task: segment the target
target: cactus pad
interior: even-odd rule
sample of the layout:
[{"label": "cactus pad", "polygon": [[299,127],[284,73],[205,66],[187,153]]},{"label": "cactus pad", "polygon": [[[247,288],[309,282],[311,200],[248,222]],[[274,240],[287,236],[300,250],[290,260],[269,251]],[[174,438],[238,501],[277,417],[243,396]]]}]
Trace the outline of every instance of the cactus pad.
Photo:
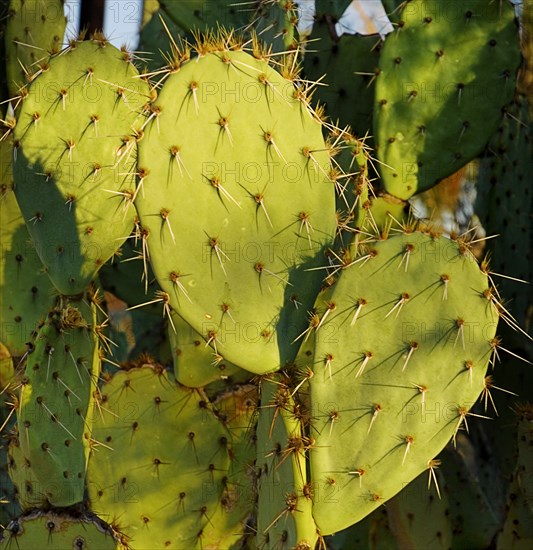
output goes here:
[{"label": "cactus pad", "polygon": [[0,250],[0,343],[4,344],[13,357],[21,357],[26,349],[26,345],[39,320],[53,303],[53,287],[43,268],[42,264],[36,253],[14,194],[11,164],[12,149],[11,138],[6,141],[0,141]]},{"label": "cactus pad", "polygon": [[[160,301],[183,317],[217,352],[236,365],[256,373],[272,372],[294,358],[298,347],[293,343],[306,324],[306,312],[314,301],[324,272],[310,269],[320,265],[324,248],[335,237],[334,184],[328,179],[329,161],[321,127],[292,81],[281,76],[263,59],[258,59],[239,49],[229,50],[208,41],[203,46],[210,51],[182,65],[179,71],[168,74],[157,99],[152,105],[153,121],[139,145],[139,171],[146,175],[140,182],[135,203],[145,230],[152,267],[162,289]],[[291,131],[282,131],[281,120]]]},{"label": "cactus pad", "polygon": [[329,534],[358,521],[397,493],[407,483],[432,466],[432,460],[468,421],[469,410],[484,388],[484,377],[491,354],[498,315],[491,298],[486,274],[482,273],[466,244],[423,232],[411,232],[370,244],[351,266],[342,272],[337,283],[321,297],[315,313],[319,321],[315,326],[314,376],[310,379],[311,395],[312,433],[317,442],[310,454],[311,471],[317,496],[312,512],[322,533]]},{"label": "cactus pad", "polygon": [[117,250],[133,229],[134,208],[131,203],[135,187],[134,165],[136,142],[131,129],[137,125],[137,137],[140,131],[142,107],[147,100],[148,86],[139,76],[127,52],[118,50],[101,37],[90,41],[74,43],[65,51],[50,60],[48,68],[33,81],[23,102],[15,132],[16,159],[13,166],[16,195],[37,251],[55,286],[64,295],[80,294],[105,262]]},{"label": "cactus pad", "polygon": [[82,501],[84,496],[86,464],[89,451],[94,395],[100,370],[96,330],[96,314],[94,309],[79,301],[77,308],[70,305],[52,311],[38,333],[27,356],[24,377],[21,384],[17,422],[21,452],[31,467],[37,482],[33,492],[54,506],[69,506]]},{"label": "cactus pad", "polygon": [[64,0],[10,0],[5,34],[7,81],[11,96],[17,96],[20,89],[25,85],[45,66],[51,54],[57,54],[62,48],[63,40],[66,24],[66,19],[64,15]]},{"label": "cactus pad", "polygon": [[228,522],[228,509],[231,505],[226,496],[231,449],[231,436],[200,391],[187,389],[179,385],[158,365],[144,365],[127,371],[119,371],[101,390],[101,415],[96,417],[93,435],[96,445],[89,461],[88,488],[91,507],[106,521],[117,523],[120,531],[127,535],[136,550],[171,547],[176,548],[207,548],[218,545],[221,540],[236,542],[241,536],[239,522]]},{"label": "cactus pad", "polygon": [[119,540],[120,536],[113,532],[111,528],[94,515],[89,514],[76,517],[50,512],[36,511],[12,521],[5,529],[0,544],[0,548],[16,548],[20,550],[33,550],[37,548],[44,550],[125,550],[129,547]]},{"label": "cactus pad", "polygon": [[481,152],[499,124],[501,108],[512,100],[515,87],[516,72],[520,63],[519,35],[511,2],[489,2],[478,0],[465,4],[449,1],[435,3],[428,0],[414,0],[404,4],[401,20],[395,32],[388,35],[380,55],[379,74],[376,81],[374,124],[380,170],[386,191],[404,200],[432,186],[440,180],[456,171]]}]

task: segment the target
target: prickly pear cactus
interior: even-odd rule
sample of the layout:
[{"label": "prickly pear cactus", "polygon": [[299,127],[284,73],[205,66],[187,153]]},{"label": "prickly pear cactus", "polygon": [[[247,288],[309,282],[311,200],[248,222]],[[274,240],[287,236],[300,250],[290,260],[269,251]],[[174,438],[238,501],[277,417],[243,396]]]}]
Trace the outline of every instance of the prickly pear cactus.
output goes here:
[{"label": "prickly pear cactus", "polygon": [[0,142],[0,310],[0,343],[4,344],[11,355],[20,358],[26,350],[26,345],[39,320],[54,302],[53,287],[34,248],[22,215],[15,197],[11,166],[12,145],[11,138]]},{"label": "prickly pear cactus", "polygon": [[496,549],[503,550],[509,548],[520,550],[527,550],[533,543],[533,527],[532,516],[533,512],[531,502],[532,492],[531,450],[533,439],[532,421],[533,417],[533,408],[530,402],[519,406],[516,411],[518,418],[518,458],[516,467],[510,482],[507,501],[505,509],[507,517],[497,539]]},{"label": "prickly pear cactus", "polygon": [[204,548],[215,547],[223,541],[226,548],[241,537],[240,519],[228,513],[233,505],[227,494],[229,468],[233,459],[231,434],[217,417],[203,392],[178,386],[160,365],[147,365],[119,372],[103,386],[99,403],[101,414],[95,418],[94,438],[95,444],[89,461],[88,488],[91,508],[98,511],[99,515],[131,539],[131,545],[137,550],[170,547]]},{"label": "prickly pear cactus", "polygon": [[489,143],[480,163],[476,210],[487,235],[497,235],[487,243],[491,258],[491,267],[494,272],[506,276],[498,278],[499,289],[506,302],[506,308],[520,326],[525,327],[528,313],[533,304],[533,293],[531,289],[532,267],[531,254],[533,234],[531,227],[531,213],[533,206],[533,194],[530,183],[530,175],[533,168],[533,139],[530,128],[531,120],[529,113],[530,105],[525,96],[517,95],[512,103],[503,113],[498,130]]},{"label": "prickly pear cactus", "polygon": [[258,508],[256,544],[259,548],[274,549],[284,545],[292,548],[313,549],[317,543],[319,532],[313,518],[311,497],[312,487],[307,481],[307,471],[306,454],[312,441],[305,436],[303,423],[297,414],[298,409],[282,376],[276,376],[269,379],[263,379],[261,383],[261,410],[257,427],[257,465],[259,473],[258,484]]},{"label": "prickly pear cactus", "polygon": [[[97,322],[95,306],[79,302],[65,305],[52,311],[40,329],[28,352],[24,375],[21,384],[17,421],[20,449],[26,463],[32,469],[36,483],[32,490],[33,497],[41,506],[48,502],[55,506],[69,506],[83,501],[85,489],[85,475],[91,440],[92,419],[96,386],[100,371],[100,362],[97,338]],[[24,468],[20,461],[16,468]]]},{"label": "prickly pear cactus", "polygon": [[10,0],[5,32],[6,50],[6,63],[7,81],[11,97],[18,96],[22,88],[36,76],[40,71],[45,70],[49,57],[53,54],[59,53],[63,46],[63,40],[66,24],[66,19],[64,13],[64,0]]},{"label": "prickly pear cactus", "polygon": [[312,434],[316,441],[310,453],[311,474],[319,496],[314,503],[313,514],[321,533],[330,534],[360,520],[391,497],[422,472],[432,468],[434,458],[459,429],[467,427],[469,410],[484,388],[484,377],[492,352],[498,314],[491,300],[488,281],[465,244],[432,234],[414,231],[367,244],[351,266],[342,271],[338,282],[319,299],[308,333],[315,331],[314,374],[309,381],[311,392]]},{"label": "prickly pear cactus", "polygon": [[525,405],[520,411],[518,430],[518,449],[517,474],[518,484],[531,513],[533,514],[533,467],[531,466],[533,462],[532,458],[533,452],[533,405]]},{"label": "prickly pear cactus", "polygon": [[231,377],[235,380],[247,381],[250,377],[250,373],[225,360],[222,355],[212,353],[211,349],[203,337],[182,319],[179,315],[172,313],[168,329],[168,334],[171,348],[174,367],[174,374],[178,382],[188,387],[204,387],[216,381],[225,380]]},{"label": "prickly pear cactus", "polygon": [[[337,129],[311,101],[314,83],[301,76],[296,7],[290,0],[256,0],[249,6],[147,1],[143,21],[143,58],[113,47],[99,33],[84,42],[73,40],[59,55],[53,18],[45,17],[39,30],[23,25],[23,11],[54,4],[0,0],[0,40],[11,62],[19,56],[24,71],[10,77],[17,103],[7,107],[5,70],[1,72],[0,305],[0,415],[5,438],[0,447],[0,478],[11,477],[0,496],[1,548],[230,549],[402,548],[531,547],[530,416],[520,427],[518,460],[505,510],[505,479],[485,489],[497,459],[471,465],[481,452],[478,448],[454,470],[444,466],[446,444],[464,454],[489,433],[468,424],[486,415],[494,376],[511,378],[504,368],[485,373],[505,351],[495,329],[500,316],[516,329],[484,260],[479,266],[465,237],[444,237],[407,213],[408,200],[482,150],[513,92],[519,59],[517,30],[510,2],[384,1],[395,27],[377,56],[381,37],[338,36],[335,25],[345,8],[362,8],[358,0],[319,0],[317,34],[330,36],[315,70],[331,70],[334,86],[326,95],[330,115],[354,119],[356,136],[348,126]],[[509,143],[497,159],[504,184],[494,196],[517,190],[509,173],[527,174],[528,133],[511,125],[498,136]],[[442,470],[453,488],[447,495],[444,483],[428,491]],[[476,530],[470,526],[480,505],[487,512]],[[368,134],[374,134],[380,158],[372,159]],[[199,33],[218,21],[235,28]],[[305,46],[308,69],[314,62],[311,39]],[[100,279],[106,292],[103,302],[94,289]],[[25,327],[14,335],[6,329],[13,322]],[[40,40],[22,45],[21,32]],[[110,316],[104,322],[97,312],[107,309]],[[40,256],[32,264],[28,250]]]},{"label": "prickly pear cactus", "polygon": [[15,428],[9,434],[8,439],[7,460],[9,477],[13,485],[16,501],[22,511],[26,511],[37,508],[45,504],[45,495],[42,493],[40,484],[33,469],[31,462],[24,454],[21,447],[19,431]]},{"label": "prickly pear cactus", "polygon": [[429,480],[427,472],[420,475],[392,499],[388,501],[386,509],[388,522],[398,548],[423,548],[429,550],[438,550],[452,547],[452,526],[449,516],[449,505],[447,492],[442,477],[438,475],[437,464],[435,464],[434,470],[430,471]]},{"label": "prickly pear cactus", "polygon": [[498,126],[501,108],[511,101],[515,88],[516,73],[521,59],[514,7],[507,1],[489,3],[479,0],[466,3],[446,2],[435,3],[427,0],[413,0],[404,4],[401,21],[394,32],[387,36],[380,56],[379,73],[377,77],[374,110],[374,134],[376,138],[379,169],[385,189],[394,196],[405,199],[432,186],[440,180],[456,171],[481,152]]},{"label": "prickly pear cactus", "polygon": [[50,512],[43,512],[38,510],[12,521],[6,528],[0,541],[0,548],[11,548],[15,547],[21,550],[32,550],[36,548],[55,550],[70,550],[74,549],[93,550],[126,550],[128,546],[125,540],[121,541],[110,527],[93,514],[84,514],[80,517],[75,517],[65,514]]},{"label": "prickly pear cactus", "polygon": [[13,169],[17,199],[39,256],[58,291],[66,295],[81,294],[101,267],[121,245],[133,229],[134,212],[136,139],[141,135],[143,105],[147,102],[148,86],[138,75],[128,52],[118,50],[101,37],[89,41],[72,43],[66,51],[50,60],[48,68],[32,82],[21,108],[14,134],[15,158]]},{"label": "prickly pear cactus", "polygon": [[363,138],[372,126],[375,85],[379,62],[379,53],[383,44],[378,36],[344,35],[339,38],[335,30],[336,16],[319,12],[315,17],[315,21],[304,59],[305,74],[314,81],[320,81],[323,85],[317,86],[314,98],[325,104],[327,115],[341,126],[348,124],[352,127],[357,136]]},{"label": "prickly pear cactus", "polygon": [[[157,100],[151,105],[152,119],[139,146],[139,172],[143,174],[138,186],[135,203],[145,232],[152,267],[163,292],[159,295],[162,305],[173,309],[202,336],[212,349],[236,365],[256,373],[272,372],[294,358],[298,349],[293,343],[306,324],[306,311],[311,307],[324,274],[319,268],[323,263],[323,252],[335,235],[334,185],[328,178],[330,163],[320,124],[310,110],[302,91],[295,88],[293,75],[286,69],[284,77],[271,67],[259,48],[251,55],[222,35],[215,41],[210,37],[197,45],[198,57],[182,65],[179,71],[167,74]],[[291,132],[277,131],[281,120],[291,128]]]}]

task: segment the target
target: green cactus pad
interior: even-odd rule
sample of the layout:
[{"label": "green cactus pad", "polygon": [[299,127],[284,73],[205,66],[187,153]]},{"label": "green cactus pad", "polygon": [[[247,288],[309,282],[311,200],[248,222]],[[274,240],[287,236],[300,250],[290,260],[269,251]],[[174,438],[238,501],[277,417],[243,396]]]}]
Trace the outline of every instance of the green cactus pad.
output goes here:
[{"label": "green cactus pad", "polygon": [[196,331],[177,314],[171,313],[172,322],[168,327],[168,333],[174,366],[174,373],[177,381],[187,387],[203,387],[216,381],[225,380],[230,376],[234,380],[250,380],[251,374],[227,361],[220,355],[215,354],[200,334]]},{"label": "green cactus pad", "polygon": [[93,434],[95,445],[89,461],[88,478],[88,490],[91,508],[131,539],[131,546],[137,550],[160,548],[215,548],[223,539],[228,547],[242,536],[240,521],[228,521],[235,517],[228,513],[232,505],[226,494],[231,457],[231,435],[214,413],[210,404],[199,390],[190,390],[178,385],[160,365],[146,365],[126,371],[119,371],[101,388],[100,415],[96,416]]},{"label": "green cactus pad", "polygon": [[[225,489],[225,508],[228,515],[228,522],[239,526],[238,531],[248,537],[252,534],[246,524],[256,511],[256,499],[257,495],[255,482],[256,437],[258,394],[257,385],[245,384],[224,392],[217,397],[213,403],[218,417],[224,424],[231,435],[230,465],[228,472],[228,479]],[[223,540],[221,547],[226,547]],[[245,548],[244,544],[238,548]]]},{"label": "green cactus pad", "polygon": [[190,35],[196,31],[215,31],[218,26],[237,29],[246,24],[249,16],[249,11],[246,6],[241,6],[237,3],[227,2],[223,0],[216,0],[213,2],[205,2],[202,0],[191,0],[187,2],[169,0],[171,1],[159,1],[159,13],[156,12],[152,17],[152,20],[161,14],[164,20],[170,19],[173,24],[177,26]]},{"label": "green cactus pad", "polygon": [[516,72],[520,62],[519,36],[513,8],[510,2],[489,2],[478,0],[465,4],[449,0],[436,3],[429,0],[413,0],[405,3],[398,28],[387,36],[380,57],[379,74],[376,81],[374,124],[378,158],[381,162],[379,169],[387,192],[405,200],[429,188],[445,177],[455,172],[480,153],[498,126],[501,108],[512,99],[515,87]]},{"label": "green cactus pad", "polygon": [[386,508],[383,507],[374,511],[359,522],[344,530],[324,538],[327,548],[333,550],[351,550],[356,547],[359,550],[399,550],[395,539],[389,528]]},{"label": "green cactus pad", "polygon": [[509,489],[508,501],[506,507],[507,516],[502,529],[498,535],[495,547],[498,550],[531,550],[533,543],[533,525],[531,508],[528,503],[525,494],[521,492],[516,472],[511,481]]},{"label": "green cactus pad", "polygon": [[0,250],[0,342],[5,345],[13,357],[21,357],[26,350],[26,345],[39,320],[54,302],[53,286],[43,269],[43,265],[36,253],[14,194],[11,166],[12,147],[11,138],[6,141],[0,141]]},{"label": "green cactus pad", "polygon": [[53,550],[127,550],[128,545],[120,541],[120,535],[114,533],[111,528],[94,515],[90,514],[75,517],[51,512],[36,511],[12,521],[6,528],[0,541],[0,548],[24,550],[46,549]]},{"label": "green cactus pad", "polygon": [[174,41],[179,41],[179,38],[185,38],[186,33],[180,26],[175,23],[164,9],[157,9],[154,13],[148,14],[149,18],[141,29],[139,37],[139,50],[143,52],[143,58],[149,71],[155,71],[160,68],[160,64],[158,52],[162,52],[168,55],[172,50],[172,43],[171,36]]},{"label": "green cactus pad", "polygon": [[341,272],[338,282],[320,298],[311,327],[315,327],[314,376],[310,379],[311,395],[312,436],[317,440],[310,454],[311,472],[317,497],[314,503],[313,514],[322,533],[327,534],[340,530],[359,520],[392,497],[419,474],[431,467],[431,461],[468,420],[469,410],[484,388],[484,377],[492,351],[498,315],[490,297],[487,276],[481,272],[466,244],[428,233],[411,232],[368,244],[351,266]]},{"label": "green cactus pad", "polygon": [[297,28],[298,20],[298,8],[295,2],[291,0],[258,0],[255,4],[255,10],[247,29],[252,29],[260,38],[264,42],[269,45],[274,53],[293,51],[297,49],[299,40]]},{"label": "green cactus pad", "polygon": [[428,479],[428,473],[421,474],[399,493],[387,502],[387,512],[388,522],[395,539],[398,548],[406,548],[430,550],[440,550],[444,548],[452,548],[452,525],[449,515],[449,508],[448,497],[442,476],[438,476],[438,471],[433,470],[436,477]]},{"label": "green cactus pad", "polygon": [[10,0],[5,33],[7,81],[11,97],[17,96],[20,90],[46,66],[50,55],[58,53],[62,48],[66,22],[64,11],[64,0]]},{"label": "green cactus pad", "polygon": [[531,187],[531,174],[533,170],[533,137],[531,131],[531,121],[528,111],[530,107],[526,97],[518,95],[511,105],[504,112],[500,126],[488,145],[485,154],[481,160],[477,188],[476,211],[488,236],[497,236],[487,242],[491,260],[491,270],[506,277],[498,279],[498,287],[507,309],[521,327],[526,327],[528,314],[533,306],[533,291],[530,283],[533,277],[533,265],[528,253],[533,247],[533,234],[531,213],[533,209],[533,193]]},{"label": "green cactus pad", "polygon": [[256,373],[272,372],[295,357],[298,345],[294,343],[306,324],[306,311],[312,306],[324,272],[311,269],[321,265],[325,247],[335,235],[334,184],[328,180],[329,159],[319,122],[313,117],[293,82],[284,78],[264,61],[239,50],[219,50],[208,39],[204,45],[208,52],[182,65],[179,71],[167,75],[158,98],[152,105],[153,121],[139,145],[139,171],[144,173],[135,203],[145,230],[152,267],[162,289],[159,301],[175,310],[219,353],[236,365]]},{"label": "green cactus pad", "polygon": [[15,374],[13,359],[8,349],[0,341],[0,391],[5,391],[8,387],[10,383],[13,379]]},{"label": "green cactus pad", "polygon": [[13,408],[15,403],[10,394],[4,392],[0,397],[0,425],[3,426],[2,435],[0,442],[0,525],[4,526],[21,513],[17,497],[17,490],[9,475],[10,465],[10,458],[8,450],[10,438],[6,433],[13,428],[15,421],[15,417]]},{"label": "green cactus pad", "polygon": [[96,314],[94,304],[90,306],[81,301],[74,306],[68,304],[51,312],[35,338],[26,359],[25,374],[21,384],[17,422],[21,452],[30,465],[37,483],[31,492],[54,506],[68,506],[84,501],[86,463],[89,452],[94,399],[100,368],[96,330]]},{"label": "green cactus pad", "polygon": [[303,424],[296,414],[297,408],[283,377],[276,376],[271,379],[262,380],[260,388],[261,400],[257,430],[257,447],[258,489],[259,493],[256,541],[258,548],[275,549],[285,545],[290,548],[314,549],[318,538],[318,532],[311,511],[311,488],[307,481],[306,451],[311,441],[304,436]]},{"label": "green cactus pad", "polygon": [[527,504],[529,505],[530,511],[533,515],[533,404],[522,408],[518,426],[518,449],[517,474],[518,484]]},{"label": "green cactus pad", "polygon": [[14,165],[15,193],[37,251],[58,291],[67,295],[80,294],[102,266],[122,244],[133,228],[134,209],[131,203],[135,189],[135,167],[136,142],[131,129],[139,137],[142,117],[140,113],[148,95],[148,84],[139,78],[127,52],[118,50],[103,39],[73,43],[66,51],[50,60],[49,67],[34,80],[22,105],[15,133],[15,160]]},{"label": "green cactus pad", "polygon": [[505,502],[505,495],[501,498],[490,498],[489,494],[490,488],[488,483],[498,486],[509,482],[505,480],[495,480],[494,469],[490,478],[481,479],[476,470],[478,465],[471,458],[473,453],[472,444],[467,435],[459,434],[457,441],[457,449],[449,446],[438,456],[441,461],[440,469],[444,477],[448,489],[449,509],[449,514],[453,532],[453,547],[459,550],[468,550],[472,548],[488,548],[495,537],[504,518],[502,509]]},{"label": "green cactus pad", "polygon": [[375,85],[379,62],[379,54],[382,44],[378,36],[344,35],[339,38],[335,32],[336,17],[324,14],[320,14],[315,18],[315,22],[304,59],[304,66],[307,77],[314,81],[320,80],[321,85],[317,87],[313,98],[325,104],[327,115],[341,126],[349,124],[357,136],[362,138],[372,130]]},{"label": "green cactus pad", "polygon": [[47,495],[41,490],[41,486],[33,470],[31,462],[24,453],[21,448],[18,430],[15,428],[9,435],[8,453],[7,457],[8,471],[9,477],[13,485],[16,498],[18,504],[23,511],[46,506],[47,504]]}]

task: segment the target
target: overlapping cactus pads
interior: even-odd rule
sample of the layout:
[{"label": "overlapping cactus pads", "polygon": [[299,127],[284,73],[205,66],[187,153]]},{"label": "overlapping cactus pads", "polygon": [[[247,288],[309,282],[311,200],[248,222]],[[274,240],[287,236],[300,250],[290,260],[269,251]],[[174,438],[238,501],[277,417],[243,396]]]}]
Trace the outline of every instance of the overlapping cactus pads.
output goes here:
[{"label": "overlapping cactus pads", "polygon": [[[531,145],[527,81],[517,87],[520,47],[531,36],[516,25],[529,21],[507,0],[382,0],[316,0],[316,26],[307,40],[298,19],[304,8],[289,0],[255,0],[247,4],[145,1],[140,52],[117,49],[98,31],[74,40],[61,38],[63,0],[0,0],[0,49],[9,68],[0,75],[0,429],[0,549],[153,550],[345,550],[375,548],[503,550],[532,548],[532,408],[526,392],[533,387],[528,332],[533,324],[532,290],[519,281],[529,275]],[[337,23],[344,12],[366,17],[364,30],[380,34],[341,36]],[[329,70],[330,90],[315,80]],[[491,246],[485,238],[504,231],[504,238]],[[485,163],[468,163],[485,149]],[[423,195],[449,173],[446,183]]]}]

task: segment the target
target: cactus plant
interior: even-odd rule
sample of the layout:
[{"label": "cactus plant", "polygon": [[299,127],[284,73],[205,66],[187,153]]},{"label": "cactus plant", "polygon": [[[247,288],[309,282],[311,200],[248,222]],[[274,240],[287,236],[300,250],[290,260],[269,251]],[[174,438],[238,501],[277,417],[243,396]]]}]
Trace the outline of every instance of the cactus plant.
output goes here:
[{"label": "cactus plant", "polygon": [[[490,141],[494,167],[502,173],[491,190],[482,176],[477,181],[490,217],[477,210],[487,229],[496,233],[508,217],[500,208],[502,196],[517,203],[527,192],[512,185],[516,174],[527,173],[528,134],[513,117],[519,34],[510,2],[472,2],[458,11],[452,0],[436,4],[421,0],[384,2],[396,29],[386,37],[342,37],[342,63],[319,62],[319,71],[331,71],[327,113],[314,100],[312,39],[300,48],[296,8],[291,1],[257,0],[249,14],[226,5],[230,29],[214,28],[212,6],[170,2],[146,2],[142,42],[146,57],[113,47],[101,34],[73,40],[58,53],[59,23],[44,18],[33,53],[17,45],[22,11],[34,4],[12,0],[8,29],[0,19],[0,34],[8,62],[19,59],[22,72],[0,82],[2,185],[0,208],[0,362],[3,476],[10,475],[0,513],[4,528],[0,548],[270,548],[351,548],[351,537],[363,548],[524,546],[530,543],[529,417],[523,408],[516,457],[513,431],[496,419],[500,457],[483,456],[492,432],[478,425],[497,406],[491,392],[513,381],[512,364],[526,360],[497,324],[503,318],[525,342],[529,310],[520,303],[509,309],[487,261],[477,256],[478,236],[444,234],[429,220],[416,220],[407,201],[480,153],[504,117],[505,128]],[[319,2],[317,22],[334,24],[349,2]],[[440,89],[453,81],[452,95],[433,102],[421,101],[422,79]],[[373,75],[361,95],[344,57]],[[368,43],[380,43],[379,58],[349,59],[352,46],[364,51]],[[469,92],[489,85],[494,102],[476,101]],[[520,241],[507,229],[497,259],[511,242],[520,253]],[[487,508],[481,530],[471,527],[479,503]],[[461,37],[453,36],[449,16],[456,14]],[[430,481],[442,484],[418,497]],[[14,334],[5,329],[15,322],[23,328]],[[505,353],[510,368],[495,366]],[[347,101],[333,104],[342,87]],[[487,488],[492,475],[503,479]]]}]

